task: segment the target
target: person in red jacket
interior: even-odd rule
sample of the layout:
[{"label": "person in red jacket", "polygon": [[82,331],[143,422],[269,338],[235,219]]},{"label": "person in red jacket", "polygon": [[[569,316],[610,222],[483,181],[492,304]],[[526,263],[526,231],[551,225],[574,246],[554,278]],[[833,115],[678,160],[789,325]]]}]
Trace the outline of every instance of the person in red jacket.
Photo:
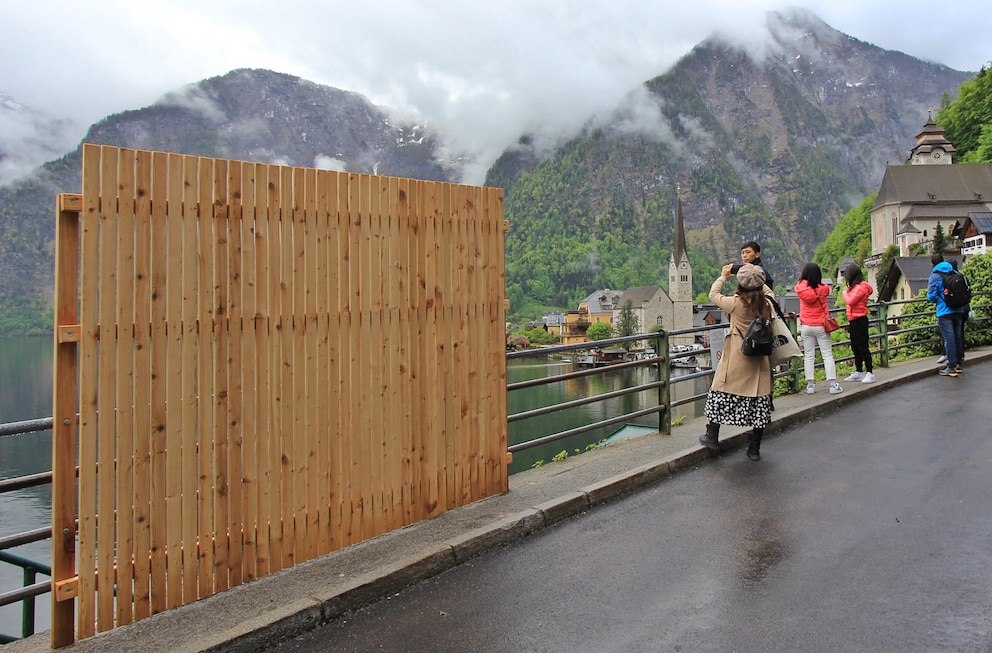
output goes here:
[{"label": "person in red jacket", "polygon": [[868,383],[874,383],[873,364],[869,344],[868,300],[870,296],[874,291],[873,287],[864,279],[860,266],[851,263],[845,270],[843,275],[847,285],[842,294],[845,302],[850,340],[855,362],[856,371],[846,377],[845,381]]},{"label": "person in red jacket", "polygon": [[830,294],[830,287],[823,283],[820,267],[815,263],[810,262],[804,266],[800,279],[794,288],[800,300],[800,331],[804,355],[804,370],[807,383],[806,394],[813,394],[815,390],[815,349],[819,347],[823,361],[830,394],[837,394],[843,391],[836,379],[836,369],[832,349],[831,335],[824,329],[823,322],[829,312],[827,298]]}]

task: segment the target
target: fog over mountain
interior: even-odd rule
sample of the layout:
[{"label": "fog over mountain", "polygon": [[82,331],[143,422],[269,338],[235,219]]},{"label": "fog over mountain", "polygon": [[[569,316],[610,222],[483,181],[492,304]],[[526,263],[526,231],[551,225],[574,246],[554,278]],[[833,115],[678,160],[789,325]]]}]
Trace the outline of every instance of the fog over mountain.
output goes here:
[{"label": "fog over mountain", "polygon": [[[496,6],[481,0],[385,0],[375,3],[282,1],[275,12],[268,3],[185,0],[154,0],[138,3],[121,0],[84,0],[60,5],[57,12],[47,3],[5,3],[0,10],[0,59],[8,63],[0,80],[0,90],[21,104],[69,125],[58,140],[55,152],[71,151],[93,123],[108,115],[151,105],[164,95],[197,80],[220,76],[237,69],[267,69],[364,95],[375,105],[430,124],[441,135],[445,158],[465,158],[464,180],[479,184],[490,164],[524,132],[554,141],[576,132],[591,115],[609,113],[632,88],[665,71],[711,33],[723,33],[740,45],[767,41],[765,13],[793,3],[813,12],[834,27],[867,42],[961,70],[977,71],[991,56],[983,39],[966,36],[992,32],[992,14],[982,0],[949,0],[938,5],[924,0],[790,0],[698,1],[690,3],[594,2],[509,0]],[[30,148],[50,142],[45,136],[13,146],[1,130],[0,150],[16,151],[36,166],[52,157],[47,147],[28,157]]]},{"label": "fog over mountain", "polygon": [[[806,10],[794,9],[765,15],[760,38],[741,38],[741,31],[713,34],[679,59],[672,68],[657,70],[625,88],[622,94],[603,93],[597,77],[570,80],[568,91],[554,105],[602,94],[595,102],[579,102],[552,124],[546,111],[529,123],[507,121],[519,130],[460,130],[454,123],[380,105],[364,95],[269,69],[239,69],[175,88],[147,107],[114,113],[88,127],[84,141],[119,146],[385,175],[491,184],[506,188],[508,291],[514,306],[570,306],[589,289],[665,283],[676,188],[681,188],[692,253],[704,267],[731,255],[742,240],[753,236],[770,245],[766,259],[778,278],[788,278],[799,261],[806,260],[847,209],[876,188],[886,162],[903,160],[928,111],[972,75],[883,49],[837,31]],[[52,282],[52,205],[57,192],[80,192],[80,151],[75,145],[64,156],[51,160],[26,179],[0,187],[0,327],[10,306],[38,321],[50,301]],[[475,135],[474,147],[465,147],[467,133]],[[0,135],[0,152],[19,151],[5,145]]]}]

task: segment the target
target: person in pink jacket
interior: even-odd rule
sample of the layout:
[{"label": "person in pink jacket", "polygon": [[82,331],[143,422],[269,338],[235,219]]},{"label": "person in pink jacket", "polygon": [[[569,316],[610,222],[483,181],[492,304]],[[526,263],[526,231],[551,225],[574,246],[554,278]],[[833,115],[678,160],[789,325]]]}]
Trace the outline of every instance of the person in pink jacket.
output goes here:
[{"label": "person in pink jacket", "polygon": [[807,383],[806,394],[813,394],[815,390],[815,349],[819,347],[823,361],[830,394],[837,394],[843,391],[836,378],[836,368],[832,350],[832,342],[830,334],[823,328],[823,322],[829,311],[827,298],[830,294],[830,287],[823,283],[820,267],[815,263],[810,262],[805,265],[795,289],[800,301],[800,332],[804,356],[804,370]]},{"label": "person in pink jacket", "polygon": [[873,288],[864,278],[861,269],[858,265],[852,264],[843,270],[846,283],[843,293],[849,325],[850,340],[855,362],[856,371],[846,377],[845,381],[871,383],[875,381],[872,358],[869,346],[869,334],[868,303],[870,295],[874,292]]}]

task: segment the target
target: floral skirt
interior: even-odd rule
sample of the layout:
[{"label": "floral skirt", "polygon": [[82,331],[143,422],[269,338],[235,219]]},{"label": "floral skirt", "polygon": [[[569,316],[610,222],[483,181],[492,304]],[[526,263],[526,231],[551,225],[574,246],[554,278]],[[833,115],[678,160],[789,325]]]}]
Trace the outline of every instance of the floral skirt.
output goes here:
[{"label": "floral skirt", "polygon": [[728,425],[763,428],[769,425],[771,421],[772,395],[752,397],[731,394],[711,389],[708,394],[704,410],[704,414],[711,422]]}]

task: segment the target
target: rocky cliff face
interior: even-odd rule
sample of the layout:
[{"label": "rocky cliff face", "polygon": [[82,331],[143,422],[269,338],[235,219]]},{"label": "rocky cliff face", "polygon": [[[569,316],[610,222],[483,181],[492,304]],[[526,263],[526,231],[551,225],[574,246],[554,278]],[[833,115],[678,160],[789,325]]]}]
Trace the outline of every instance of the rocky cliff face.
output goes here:
[{"label": "rocky cliff face", "polygon": [[[609,119],[597,121],[547,160],[537,162],[523,141],[491,170],[490,181],[506,186],[508,233],[508,285],[519,293],[518,301],[566,303],[594,288],[665,282],[677,186],[681,191],[690,252],[714,263],[735,258],[741,242],[754,238],[764,245],[763,259],[778,280],[791,280],[848,209],[876,190],[887,163],[903,163],[931,109],[972,75],[872,46],[836,31],[803,9],[768,14],[768,40],[746,47],[715,36],[700,44],[667,72],[634,91]],[[528,251],[555,246],[540,234],[580,235],[558,267],[570,269],[571,277],[546,275],[531,263],[515,267]],[[619,264],[628,268],[619,280],[604,271]],[[698,292],[712,280],[696,275]],[[610,232],[617,234],[623,245],[611,242]]]}]

